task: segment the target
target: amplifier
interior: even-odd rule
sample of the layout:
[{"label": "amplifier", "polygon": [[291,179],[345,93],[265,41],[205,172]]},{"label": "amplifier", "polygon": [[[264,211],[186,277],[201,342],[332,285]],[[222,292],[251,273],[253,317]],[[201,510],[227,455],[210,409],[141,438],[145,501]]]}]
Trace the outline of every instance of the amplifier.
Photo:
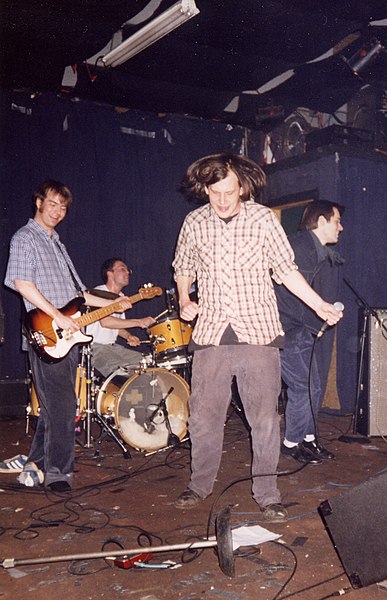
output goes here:
[{"label": "amplifier", "polygon": [[29,401],[29,379],[12,379],[6,378],[4,379],[0,379],[0,417],[15,417],[24,416],[26,413],[26,407]]},{"label": "amplifier", "polygon": [[376,140],[375,132],[368,130],[336,125],[332,125],[321,129],[315,129],[305,135],[305,146],[307,151],[330,145],[335,145],[366,148],[375,148]]},{"label": "amplifier", "polygon": [[364,352],[363,375],[360,390],[356,419],[357,433],[368,436],[382,436],[387,435],[387,333],[382,329],[381,324],[386,323],[387,315],[387,309],[379,309],[374,309],[377,317],[371,314],[368,319]]}]

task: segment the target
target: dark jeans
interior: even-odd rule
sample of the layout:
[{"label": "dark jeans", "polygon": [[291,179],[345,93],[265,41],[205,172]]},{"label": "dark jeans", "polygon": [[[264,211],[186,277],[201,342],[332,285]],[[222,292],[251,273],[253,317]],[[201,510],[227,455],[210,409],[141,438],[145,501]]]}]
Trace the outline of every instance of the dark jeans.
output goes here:
[{"label": "dark jeans", "polygon": [[53,482],[63,480],[71,484],[73,475],[73,468],[75,448],[75,427],[76,405],[75,385],[76,369],[80,349],[76,346],[71,349],[68,355],[59,362],[54,364],[47,364],[40,360],[33,349],[29,347],[29,358],[33,381],[39,401],[40,410],[35,433],[29,455],[28,460],[34,462],[45,474],[44,482],[46,486]]},{"label": "dark jeans", "polygon": [[204,498],[212,492],[222,456],[224,428],[227,412],[231,399],[231,387],[233,376],[236,376],[239,394],[250,426],[253,452],[252,469],[253,475],[269,474],[253,478],[252,490],[254,498],[261,507],[280,502],[280,496],[275,475],[279,457],[280,438],[277,405],[281,385],[278,349],[274,348],[249,345],[223,345],[196,351],[193,358],[192,375],[192,390],[189,402],[190,413],[189,420],[189,430],[192,447],[191,456],[191,477],[189,488]]},{"label": "dark jeans", "polygon": [[316,356],[314,353],[312,364],[311,360],[314,337],[305,329],[298,329],[287,332],[284,347],[280,354],[282,378],[288,387],[287,392],[287,402],[285,414],[285,436],[287,440],[296,443],[302,442],[306,435],[315,434],[316,436],[314,418],[317,420],[318,413],[321,402],[322,391]]}]

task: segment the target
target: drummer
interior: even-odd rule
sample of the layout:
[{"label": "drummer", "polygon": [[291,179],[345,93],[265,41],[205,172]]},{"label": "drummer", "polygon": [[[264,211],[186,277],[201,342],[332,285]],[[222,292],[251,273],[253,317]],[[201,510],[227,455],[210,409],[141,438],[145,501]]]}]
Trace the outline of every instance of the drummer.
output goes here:
[{"label": "drummer", "polygon": [[[127,319],[124,313],[114,313],[87,327],[87,334],[93,335],[92,349],[93,367],[106,378],[118,368],[130,365],[137,366],[141,358],[140,351],[131,349],[140,346],[141,340],[127,330],[131,328],[147,328],[156,322],[154,318],[150,316],[138,319]],[[128,267],[123,259],[115,256],[104,261],[101,267],[101,274],[104,284],[94,289],[124,296],[122,289],[127,286],[132,272]],[[126,341],[127,347],[117,342],[118,336]]]}]

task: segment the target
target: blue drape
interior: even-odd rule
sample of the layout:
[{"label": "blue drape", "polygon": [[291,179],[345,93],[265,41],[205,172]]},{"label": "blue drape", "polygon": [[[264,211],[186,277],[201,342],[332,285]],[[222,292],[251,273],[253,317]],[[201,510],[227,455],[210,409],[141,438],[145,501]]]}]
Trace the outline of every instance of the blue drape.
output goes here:
[{"label": "blue drape", "polygon": [[[195,207],[185,200],[178,187],[188,165],[200,156],[221,151],[244,152],[245,134],[243,128],[172,115],[164,116],[132,111],[80,101],[72,101],[50,95],[32,98],[22,94],[4,94],[0,96],[2,132],[1,157],[1,278],[3,282],[11,236],[32,214],[31,195],[37,184],[49,177],[65,182],[74,193],[74,202],[58,231],[68,249],[82,279],[89,288],[100,284],[100,265],[109,256],[121,256],[134,271],[128,292],[133,295],[143,283],[151,282],[163,288],[170,288],[172,284],[171,264],[178,233],[185,215]],[[25,363],[20,348],[20,324],[21,304],[18,296],[2,286],[1,293],[6,320],[6,341],[0,348],[0,377],[25,377]],[[131,312],[132,317],[151,314],[155,316],[165,309],[164,298],[138,303]]]}]

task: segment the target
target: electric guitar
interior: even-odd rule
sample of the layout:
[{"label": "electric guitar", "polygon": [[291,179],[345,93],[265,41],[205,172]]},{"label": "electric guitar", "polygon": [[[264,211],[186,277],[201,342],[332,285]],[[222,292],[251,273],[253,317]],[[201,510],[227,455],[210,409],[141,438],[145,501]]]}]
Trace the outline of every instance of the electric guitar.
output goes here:
[{"label": "electric guitar", "polygon": [[[24,320],[23,330],[29,342],[37,353],[40,359],[49,364],[57,363],[66,356],[75,344],[89,343],[93,339],[91,335],[87,335],[78,330],[74,334],[59,327],[53,319],[43,311],[37,308],[28,312]],[[122,308],[118,302],[82,315],[80,309],[85,301],[81,296],[73,299],[59,311],[65,316],[73,318],[80,327],[84,327],[116,312],[120,312]],[[162,289],[151,284],[146,284],[152,287],[141,287],[137,294],[129,297],[129,301],[133,304],[144,299],[151,299],[162,294]]]}]

